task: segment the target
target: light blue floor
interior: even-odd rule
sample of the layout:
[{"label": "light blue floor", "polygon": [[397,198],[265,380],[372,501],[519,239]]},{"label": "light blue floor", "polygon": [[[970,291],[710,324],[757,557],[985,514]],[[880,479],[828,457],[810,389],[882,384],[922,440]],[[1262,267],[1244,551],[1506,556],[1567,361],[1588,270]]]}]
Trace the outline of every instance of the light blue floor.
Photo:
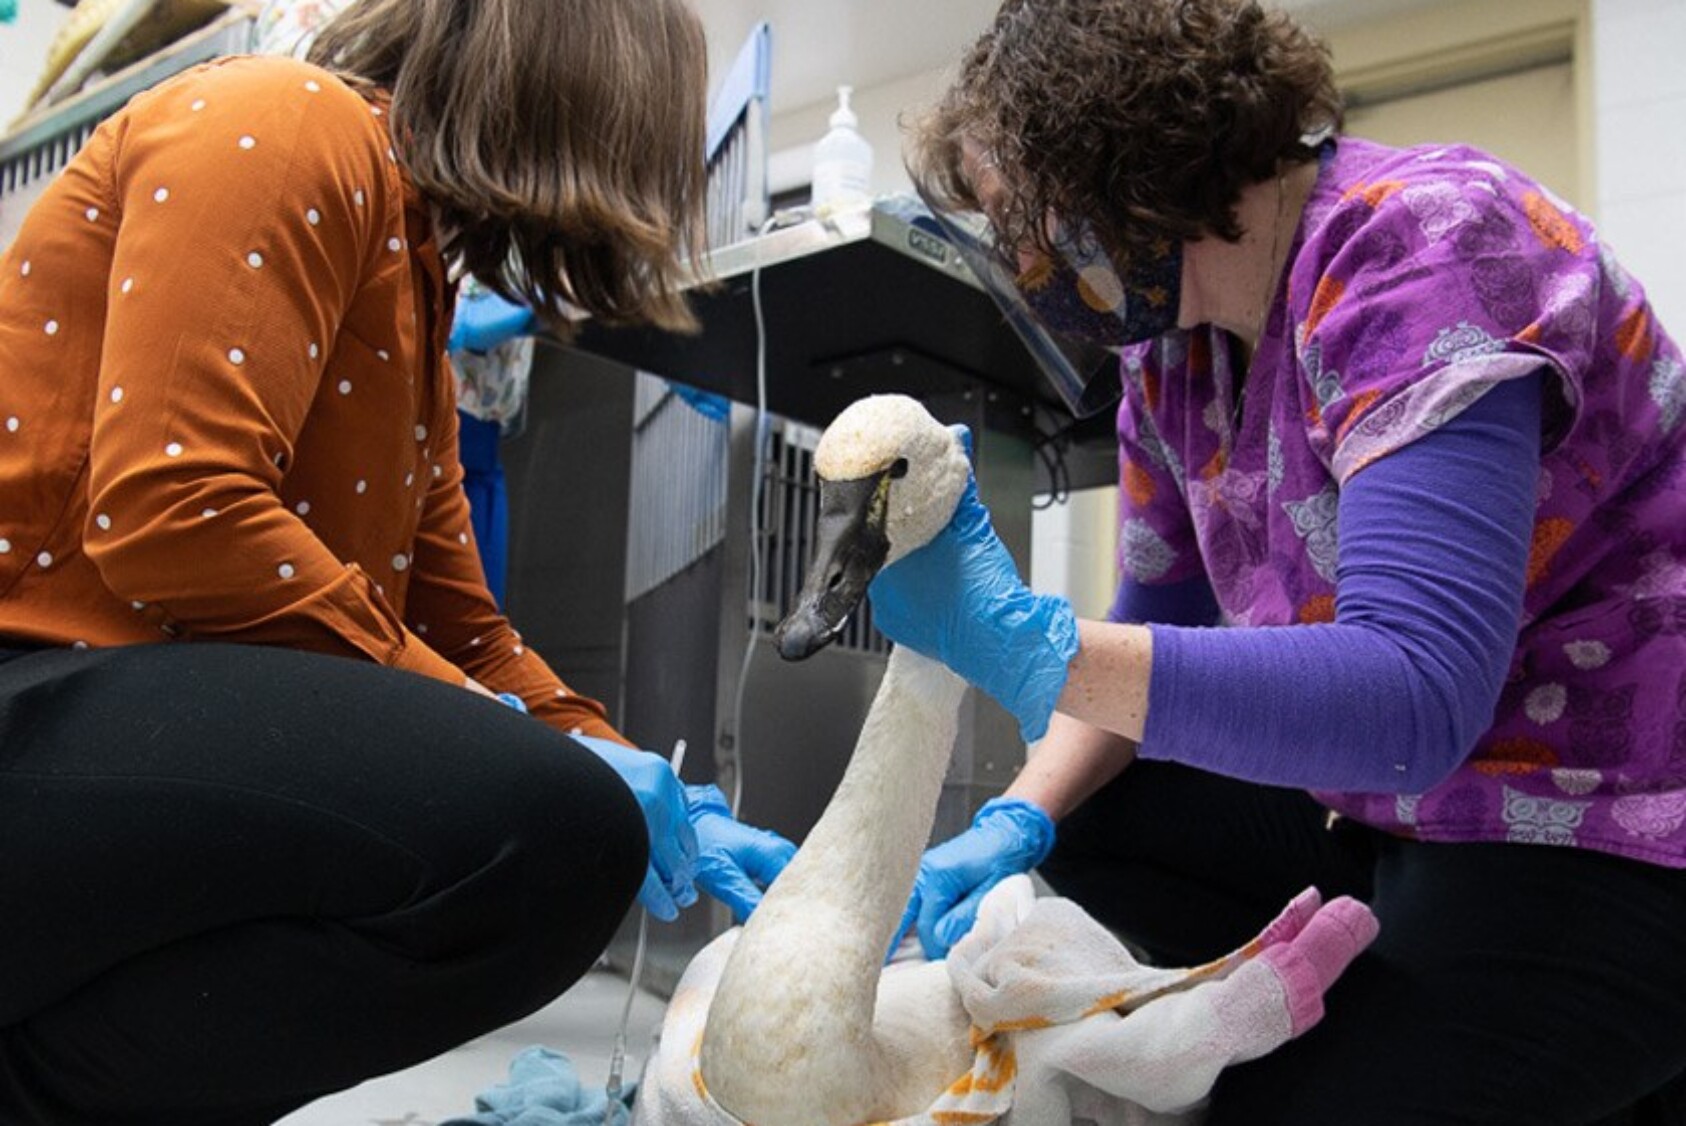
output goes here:
[{"label": "light blue floor", "polygon": [[[472,1111],[474,1094],[506,1079],[508,1062],[523,1048],[537,1044],[562,1052],[572,1060],[585,1083],[599,1087],[606,1081],[611,1050],[627,988],[624,976],[596,970],[556,1001],[529,1017],[411,1069],[370,1080],[353,1089],[310,1105],[281,1120],[276,1126],[428,1126]],[[643,990],[634,1002],[628,1038],[629,1050],[625,1073],[627,1081],[637,1079],[665,1009],[664,1000]]]}]

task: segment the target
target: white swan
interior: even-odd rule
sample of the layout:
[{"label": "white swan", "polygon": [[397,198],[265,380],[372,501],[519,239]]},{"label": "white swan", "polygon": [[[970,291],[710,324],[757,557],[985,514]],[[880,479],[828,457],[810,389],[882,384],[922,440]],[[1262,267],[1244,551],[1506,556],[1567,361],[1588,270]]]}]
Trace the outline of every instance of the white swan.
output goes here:
[{"label": "white swan", "polygon": [[[850,1126],[905,1117],[925,1110],[973,1061],[968,1022],[941,962],[883,968],[885,952],[903,913],[932,824],[955,735],[964,683],[944,667],[899,646],[892,653],[843,779],[816,826],[738,937],[710,1006],[700,1048],[701,1076],[715,1102],[739,1121],[764,1126]],[[826,429],[813,460],[820,483],[819,547],[798,608],[779,628],[780,652],[791,659],[808,655],[833,638],[879,569],[928,541],[948,522],[967,480],[969,462],[955,435],[905,396],[873,396],[851,405]]]},{"label": "white swan", "polygon": [[[1004,883],[981,904],[979,928],[949,962],[882,962],[908,899],[954,741],[964,684],[944,667],[900,647],[893,652],[841,784],[802,847],[745,927],[722,935],[693,958],[673,996],[634,1114],[640,1126],[713,1126],[731,1120],[756,1126],[853,1126],[894,1121],[1068,1123],[1077,1117],[1114,1125],[1147,1120],[1193,1124],[1221,1068],[1258,1057],[1310,1027],[1322,1014],[1322,993],[1377,933],[1370,910],[1348,898],[1324,904],[1313,888],[1298,897],[1252,941],[1226,957],[1185,971],[1142,966],[1098,924],[1067,900],[1037,900],[1024,876]],[[929,541],[950,519],[970,469],[958,439],[910,398],[880,395],[852,404],[826,431],[814,455],[821,486],[817,553],[797,609],[778,629],[781,654],[801,658],[831,640],[881,567]]]}]

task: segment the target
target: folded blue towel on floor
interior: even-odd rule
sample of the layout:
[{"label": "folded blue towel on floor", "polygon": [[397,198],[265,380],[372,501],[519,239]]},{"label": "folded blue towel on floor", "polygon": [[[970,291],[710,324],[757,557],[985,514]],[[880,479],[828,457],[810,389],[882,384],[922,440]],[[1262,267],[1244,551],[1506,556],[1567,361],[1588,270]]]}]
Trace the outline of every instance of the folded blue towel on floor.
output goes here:
[{"label": "folded blue towel on floor", "polygon": [[[574,1068],[565,1055],[537,1045],[521,1051],[510,1064],[508,1081],[475,1096],[476,1114],[450,1119],[439,1126],[604,1126],[606,1092],[584,1089]],[[627,1084],[609,1122],[613,1126],[625,1126],[630,1120],[630,1108],[637,1084]]]}]

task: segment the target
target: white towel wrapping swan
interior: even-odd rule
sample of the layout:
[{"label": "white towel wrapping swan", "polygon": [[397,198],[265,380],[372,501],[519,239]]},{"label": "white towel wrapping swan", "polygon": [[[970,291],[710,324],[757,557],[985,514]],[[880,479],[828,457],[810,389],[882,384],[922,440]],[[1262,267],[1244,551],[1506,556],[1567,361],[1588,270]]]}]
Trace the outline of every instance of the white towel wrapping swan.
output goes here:
[{"label": "white towel wrapping swan", "polygon": [[[1202,1102],[1224,1066],[1262,1056],[1320,1020],[1323,994],[1343,969],[1375,937],[1376,923],[1368,908],[1346,897],[1324,904],[1313,889],[1301,894],[1258,936],[1225,958],[1190,970],[1143,966],[1112,935],[1068,899],[1035,897],[1027,876],[998,884],[984,900],[975,929],[955,947],[946,963],[898,962],[885,969],[884,980],[923,973],[926,989],[955,992],[973,1024],[974,1063],[924,1113],[897,1120],[892,1126],[967,1126],[998,1122],[1014,1126],[1065,1126],[1085,1119],[1101,1126],[1199,1122]],[[737,1122],[708,1097],[698,1064],[698,1050],[714,988],[739,931],[717,938],[693,960],[671,1001],[658,1050],[646,1070],[633,1122],[642,1126],[716,1126]],[[915,987],[911,978],[894,987],[902,994]]]}]

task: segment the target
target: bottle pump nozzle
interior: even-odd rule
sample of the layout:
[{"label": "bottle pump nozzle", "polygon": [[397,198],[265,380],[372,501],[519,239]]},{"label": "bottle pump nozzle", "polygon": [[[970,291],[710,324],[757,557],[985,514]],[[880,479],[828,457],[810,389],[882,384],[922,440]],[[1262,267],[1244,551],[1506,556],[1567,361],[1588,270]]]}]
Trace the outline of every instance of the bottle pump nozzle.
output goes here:
[{"label": "bottle pump nozzle", "polygon": [[840,85],[837,89],[839,102],[838,107],[830,116],[829,123],[831,127],[846,127],[853,128],[858,126],[858,118],[852,110],[850,103],[852,92],[852,87],[847,85]]}]

